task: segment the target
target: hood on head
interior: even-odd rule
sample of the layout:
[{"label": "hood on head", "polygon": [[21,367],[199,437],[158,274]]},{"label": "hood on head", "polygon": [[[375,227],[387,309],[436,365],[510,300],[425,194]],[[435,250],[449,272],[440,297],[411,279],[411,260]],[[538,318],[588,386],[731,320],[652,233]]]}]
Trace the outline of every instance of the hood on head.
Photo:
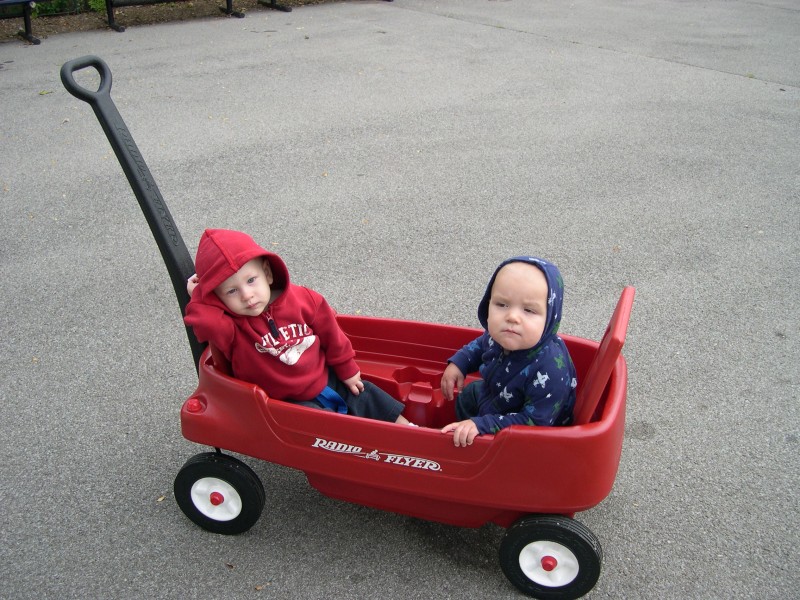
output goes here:
[{"label": "hood on head", "polygon": [[262,248],[247,234],[238,231],[219,229],[206,229],[201,238],[196,255],[195,267],[199,282],[192,295],[199,294],[198,300],[207,301],[209,295],[214,295],[214,290],[224,281],[234,274],[249,261],[263,256],[268,259],[274,279],[272,286],[276,289],[285,289],[289,283],[289,274],[284,262],[279,256]]},{"label": "hood on head", "polygon": [[548,295],[547,316],[543,334],[537,347],[548,341],[558,332],[562,314],[562,304],[564,287],[562,278],[559,270],[554,264],[539,258],[527,256],[518,256],[508,259],[500,264],[494,272],[488,284],[483,297],[479,304],[478,311],[478,319],[484,329],[488,329],[488,312],[492,288],[498,272],[505,266],[514,262],[523,262],[536,266],[544,273],[548,287]]}]

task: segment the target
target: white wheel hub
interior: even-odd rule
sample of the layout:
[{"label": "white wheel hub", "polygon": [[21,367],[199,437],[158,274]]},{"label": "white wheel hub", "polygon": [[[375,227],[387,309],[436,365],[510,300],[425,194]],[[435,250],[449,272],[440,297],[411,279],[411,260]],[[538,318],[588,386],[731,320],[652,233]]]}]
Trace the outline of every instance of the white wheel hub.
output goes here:
[{"label": "white wheel hub", "polygon": [[576,556],[568,547],[553,541],[536,541],[525,546],[519,553],[519,564],[522,571],[530,580],[539,585],[550,587],[560,587],[570,584],[577,576],[580,570],[579,562]]},{"label": "white wheel hub", "polygon": [[217,521],[229,521],[235,519],[242,511],[242,500],[236,489],[227,482],[217,478],[208,477],[199,479],[191,487],[191,498],[194,505],[204,516]]}]

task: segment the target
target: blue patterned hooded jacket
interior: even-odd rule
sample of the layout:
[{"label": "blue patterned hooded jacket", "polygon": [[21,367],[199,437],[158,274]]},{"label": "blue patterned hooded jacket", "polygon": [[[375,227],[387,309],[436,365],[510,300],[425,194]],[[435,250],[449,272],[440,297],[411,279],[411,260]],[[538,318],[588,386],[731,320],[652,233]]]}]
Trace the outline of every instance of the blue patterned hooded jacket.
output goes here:
[{"label": "blue patterned hooded jacket", "polygon": [[[564,342],[557,334],[560,325],[563,295],[563,281],[557,266],[538,258],[519,256],[507,260],[498,266],[491,278],[478,308],[478,318],[485,331],[483,335],[465,346],[450,359],[465,375],[478,370],[484,382],[482,392],[478,400],[478,416],[472,418],[481,434],[494,433],[513,424],[548,426],[569,424],[572,419],[577,381],[575,369]],[[492,288],[499,269],[512,262],[524,262],[536,266],[544,273],[548,286],[548,304],[546,321],[541,339],[533,348],[507,352],[491,338],[488,332],[488,312]]]}]

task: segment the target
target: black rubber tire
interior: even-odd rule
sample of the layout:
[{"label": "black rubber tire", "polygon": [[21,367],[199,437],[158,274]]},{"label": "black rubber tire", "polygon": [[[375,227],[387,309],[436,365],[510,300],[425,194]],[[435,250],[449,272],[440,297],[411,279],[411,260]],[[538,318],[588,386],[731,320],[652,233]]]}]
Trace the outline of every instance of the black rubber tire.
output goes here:
[{"label": "black rubber tire", "polygon": [[[553,600],[574,600],[588,593],[595,585],[600,576],[602,561],[602,549],[598,540],[590,530],[580,523],[568,517],[548,515],[530,515],[520,519],[507,530],[501,542],[499,553],[501,568],[510,582],[522,592],[535,598]],[[540,569],[539,553],[546,555],[556,555],[558,566],[549,565],[551,570]]]},{"label": "black rubber tire", "polygon": [[[204,529],[218,534],[233,535],[243,533],[252,527],[261,515],[265,502],[265,493],[260,479],[247,465],[235,458],[219,453],[209,452],[196,455],[187,461],[176,477],[174,484],[175,498],[180,508],[189,519]],[[215,493],[223,500],[218,504],[205,499]]]}]

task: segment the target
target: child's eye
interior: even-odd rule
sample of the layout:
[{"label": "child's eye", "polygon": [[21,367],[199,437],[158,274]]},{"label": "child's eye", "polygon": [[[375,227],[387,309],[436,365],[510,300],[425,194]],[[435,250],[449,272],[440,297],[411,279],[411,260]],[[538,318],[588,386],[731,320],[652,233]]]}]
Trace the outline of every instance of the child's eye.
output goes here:
[{"label": "child's eye", "polygon": [[247,282],[248,284],[252,284],[257,278],[258,277],[254,276],[250,278],[249,278]]},{"label": "child's eye", "polygon": [[228,295],[232,295],[236,293],[236,289],[234,288],[230,289],[225,293]]}]

